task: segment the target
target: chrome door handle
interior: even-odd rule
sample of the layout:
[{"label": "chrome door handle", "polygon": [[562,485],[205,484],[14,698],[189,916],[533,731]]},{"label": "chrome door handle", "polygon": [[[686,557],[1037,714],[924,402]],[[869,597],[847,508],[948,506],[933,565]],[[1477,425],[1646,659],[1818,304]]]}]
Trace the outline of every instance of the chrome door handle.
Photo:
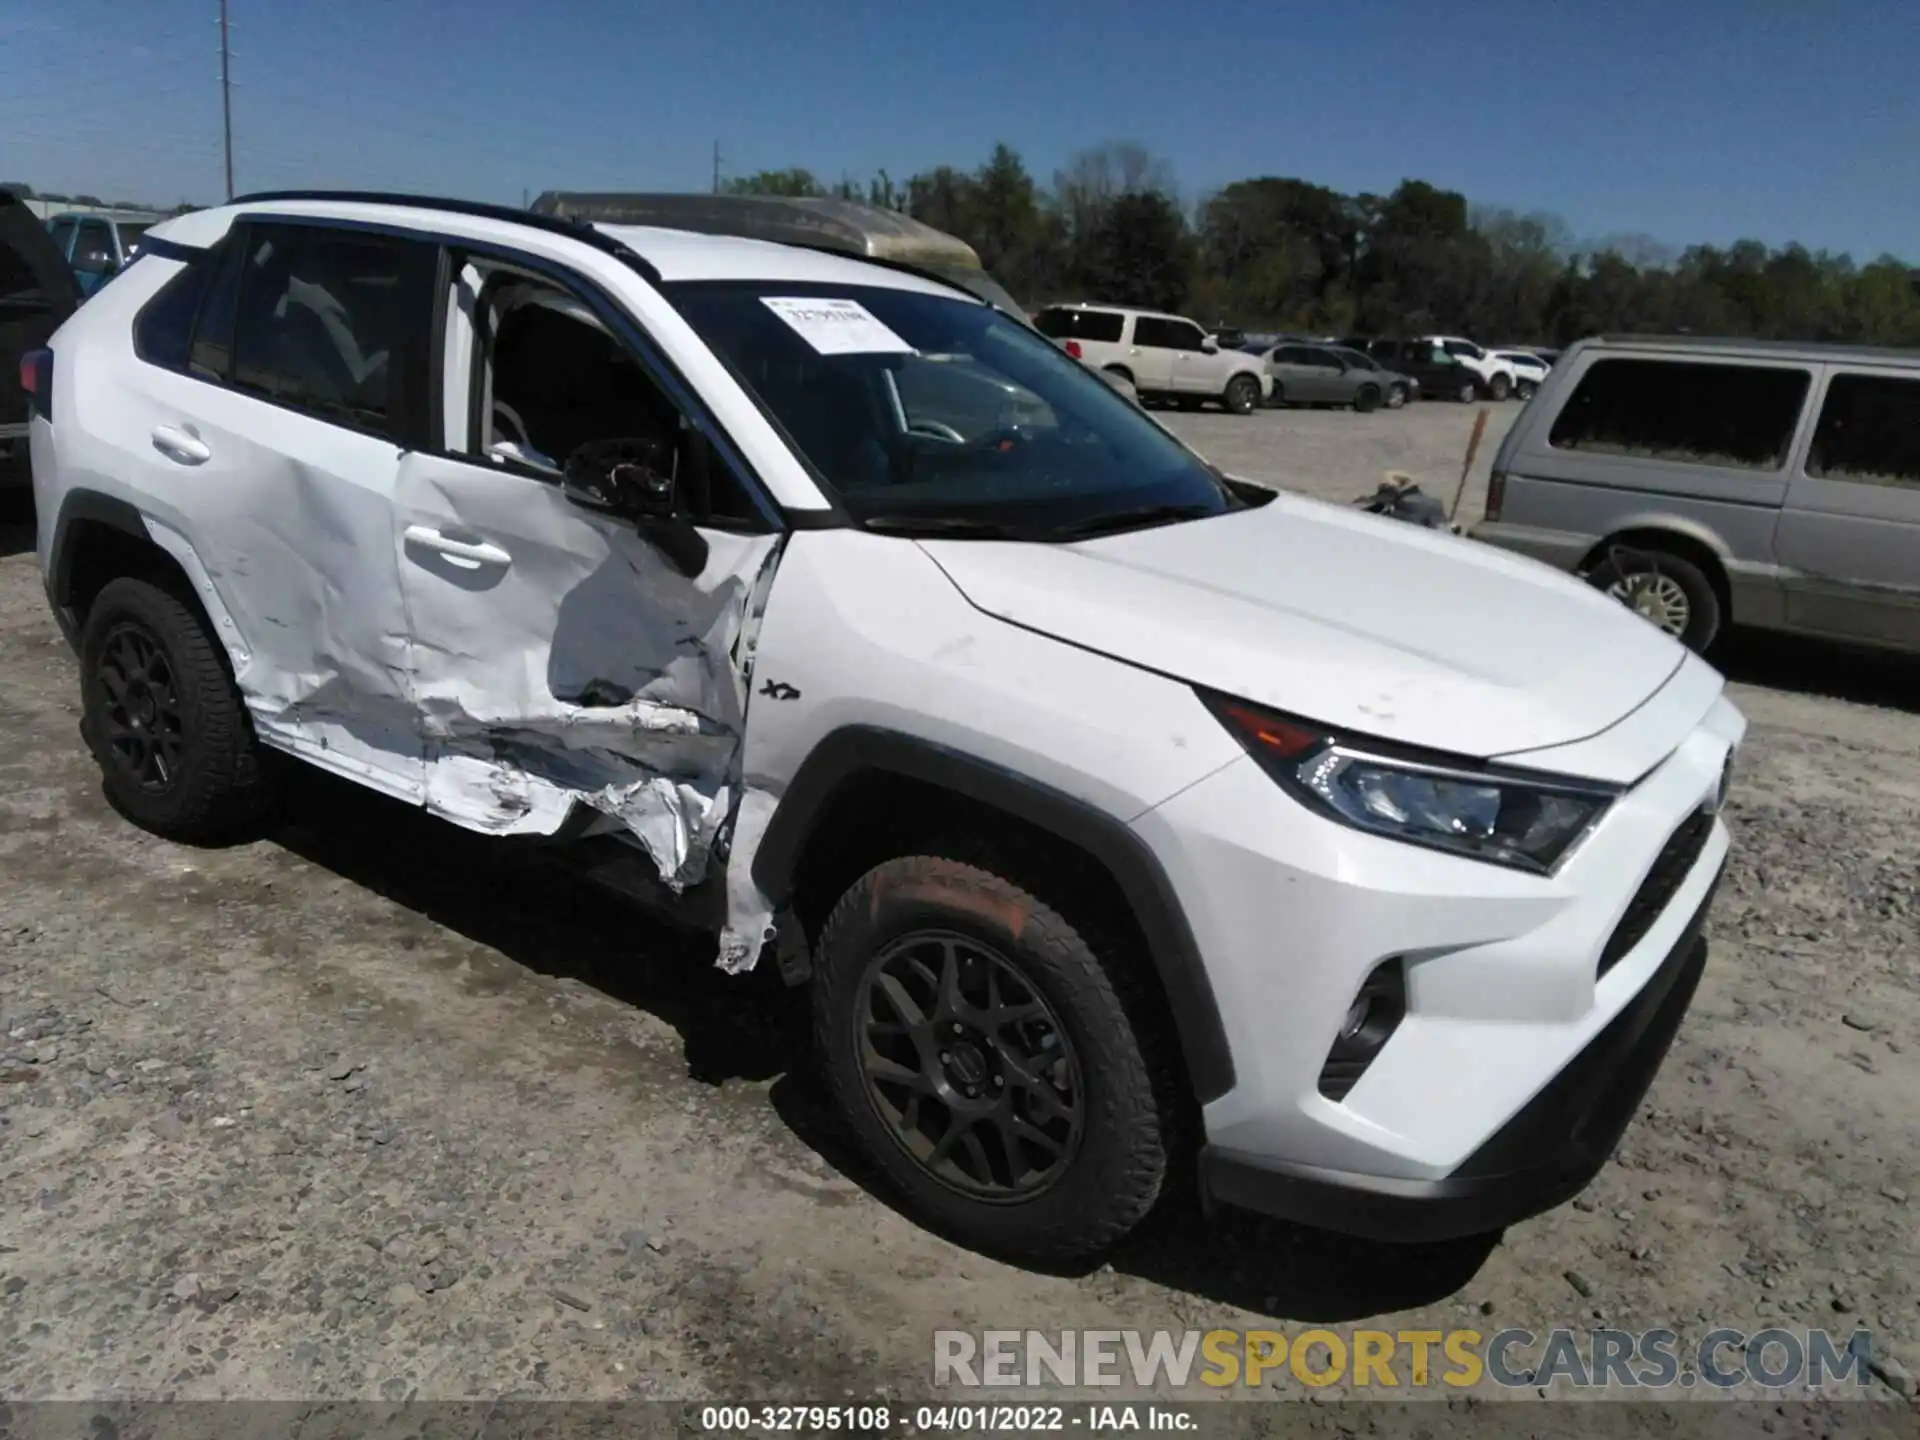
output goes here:
[{"label": "chrome door handle", "polygon": [[406,544],[437,552],[462,568],[477,569],[484,565],[510,566],[511,556],[506,550],[485,541],[471,542],[454,539],[427,525],[409,525],[403,534]]},{"label": "chrome door handle", "polygon": [[211,450],[199,437],[188,429],[167,425],[159,425],[152,431],[151,440],[156,450],[180,464],[197,465],[211,459]]}]

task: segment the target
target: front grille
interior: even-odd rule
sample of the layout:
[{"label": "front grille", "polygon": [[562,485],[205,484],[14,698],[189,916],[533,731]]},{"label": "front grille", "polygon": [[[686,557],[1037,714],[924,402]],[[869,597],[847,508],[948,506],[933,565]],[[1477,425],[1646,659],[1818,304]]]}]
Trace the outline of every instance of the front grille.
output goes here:
[{"label": "front grille", "polygon": [[1673,833],[1653,863],[1604,948],[1598,961],[1597,976],[1603,976],[1642,940],[1693,867],[1713,830],[1714,816],[1709,810],[1698,810]]}]

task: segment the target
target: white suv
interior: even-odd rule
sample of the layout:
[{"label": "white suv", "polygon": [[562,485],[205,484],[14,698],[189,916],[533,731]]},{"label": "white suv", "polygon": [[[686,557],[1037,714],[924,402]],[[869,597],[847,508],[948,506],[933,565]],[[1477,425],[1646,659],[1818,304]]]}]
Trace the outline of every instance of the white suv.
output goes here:
[{"label": "white suv", "polygon": [[1489,351],[1472,341],[1459,337],[1437,335],[1422,337],[1423,341],[1440,346],[1457,361],[1472,370],[1478,377],[1482,389],[1492,400],[1503,401],[1513,394],[1518,382],[1515,366],[1506,356]]},{"label": "white suv", "polygon": [[1201,326],[1183,317],[1113,306],[1074,304],[1046,306],[1034,315],[1034,325],[1078,360],[1129,382],[1142,400],[1166,400],[1192,408],[1212,399],[1234,414],[1251,414],[1271,395],[1272,382],[1259,356],[1233,349],[1223,350]]},{"label": "white suv", "polygon": [[53,609],[78,651],[84,734],[119,810],[154,832],[195,842],[257,826],[288,755],[477,831],[560,841],[588,872],[711,928],[725,970],[767,963],[811,992],[824,1083],[865,1153],[916,1210],[971,1246],[1054,1262],[1099,1252],[1137,1224],[1176,1175],[1195,1166],[1208,1198],[1393,1241],[1489,1230],[1566,1199],[1603,1164],[1668,1047],[1706,960],[1700,930],[1730,842],[1718,813],[1743,723],[1713,668],[1600,593],[1547,567],[1445,534],[1228,481],[1046,339],[934,277],[803,248],[403,197],[256,196],[156,226],[137,261],[27,360],[39,561]]}]

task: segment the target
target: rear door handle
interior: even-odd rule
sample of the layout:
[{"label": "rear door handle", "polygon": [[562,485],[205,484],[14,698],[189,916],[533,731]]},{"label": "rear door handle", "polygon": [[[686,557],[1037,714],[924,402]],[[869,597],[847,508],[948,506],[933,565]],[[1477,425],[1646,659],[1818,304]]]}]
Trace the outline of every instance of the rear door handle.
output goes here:
[{"label": "rear door handle", "polygon": [[197,465],[211,459],[211,449],[191,430],[169,425],[159,425],[152,431],[151,440],[157,451],[180,464]]},{"label": "rear door handle", "polygon": [[454,539],[429,526],[416,524],[408,526],[404,533],[404,540],[408,545],[430,550],[442,555],[461,568],[478,569],[485,565],[506,566],[511,565],[511,556],[506,550],[485,541],[472,542]]}]

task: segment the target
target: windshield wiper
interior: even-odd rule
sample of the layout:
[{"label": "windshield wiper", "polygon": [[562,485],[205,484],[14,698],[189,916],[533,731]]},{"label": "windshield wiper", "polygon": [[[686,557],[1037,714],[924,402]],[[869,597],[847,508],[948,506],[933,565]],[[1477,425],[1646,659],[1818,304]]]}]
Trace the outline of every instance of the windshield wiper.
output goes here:
[{"label": "windshield wiper", "polygon": [[1050,533],[1057,538],[1083,538],[1156,525],[1210,517],[1223,512],[1210,506],[1190,504],[1163,504],[1120,510],[1053,527]]},{"label": "windshield wiper", "polygon": [[862,528],[888,534],[934,538],[971,538],[1028,541],[1034,538],[1032,532],[995,521],[970,517],[946,515],[882,514],[862,518],[859,522]]}]

